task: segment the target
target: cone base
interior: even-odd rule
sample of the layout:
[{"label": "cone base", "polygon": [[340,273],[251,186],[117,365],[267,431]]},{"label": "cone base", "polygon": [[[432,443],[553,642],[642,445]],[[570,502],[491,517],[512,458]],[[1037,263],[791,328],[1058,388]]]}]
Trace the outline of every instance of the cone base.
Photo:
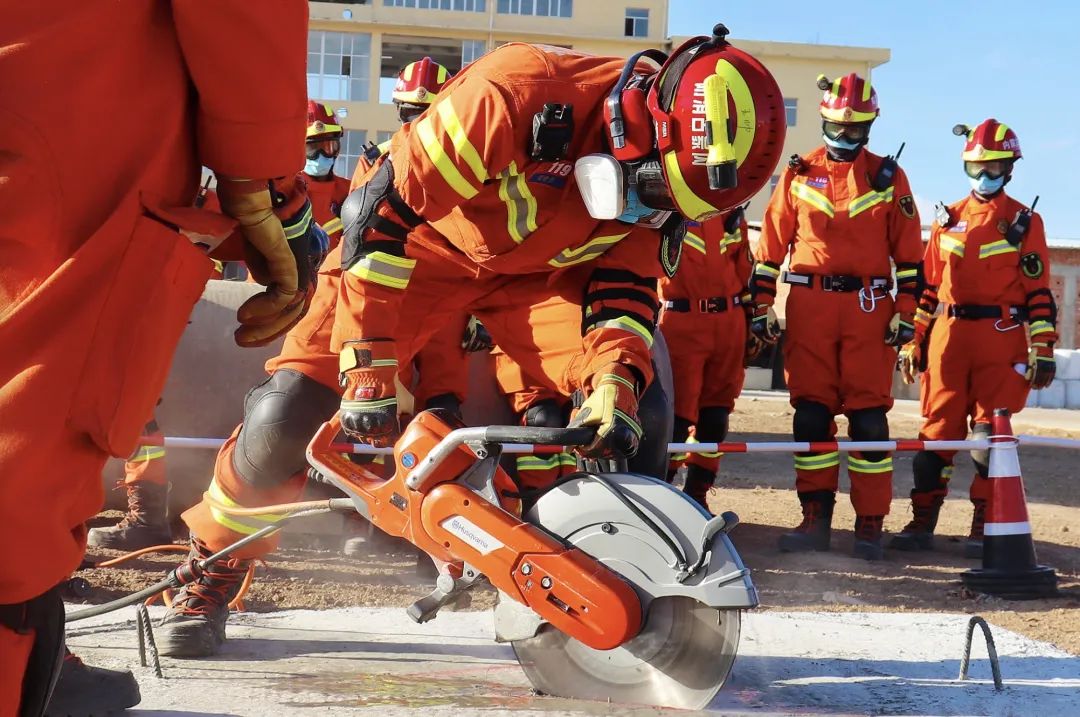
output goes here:
[{"label": "cone base", "polygon": [[988,569],[974,569],[963,572],[961,576],[964,586],[973,591],[1011,600],[1024,600],[1057,596],[1057,576],[1053,567],[1036,565],[1032,570],[1007,571]]}]

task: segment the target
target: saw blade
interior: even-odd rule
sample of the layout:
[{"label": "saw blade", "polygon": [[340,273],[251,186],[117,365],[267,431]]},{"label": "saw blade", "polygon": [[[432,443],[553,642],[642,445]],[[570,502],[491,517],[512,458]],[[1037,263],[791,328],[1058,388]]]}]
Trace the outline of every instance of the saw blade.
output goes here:
[{"label": "saw blade", "polygon": [[512,646],[527,677],[538,691],[554,696],[688,709],[703,709],[724,685],[733,664],[739,640],[741,617],[740,610],[717,610],[686,597],[665,597],[652,601],[643,630],[630,641],[613,650],[603,651],[590,648],[545,623],[532,638],[513,641]]}]

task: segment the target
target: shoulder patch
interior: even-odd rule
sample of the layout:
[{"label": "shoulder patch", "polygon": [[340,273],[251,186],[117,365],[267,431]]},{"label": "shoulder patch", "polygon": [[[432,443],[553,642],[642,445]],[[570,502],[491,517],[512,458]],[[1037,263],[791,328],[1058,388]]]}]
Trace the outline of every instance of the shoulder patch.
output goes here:
[{"label": "shoulder patch", "polygon": [[914,219],[916,212],[916,206],[912,195],[908,194],[903,196],[898,199],[898,205],[903,215],[908,219]]},{"label": "shoulder patch", "polygon": [[661,230],[661,237],[659,258],[665,274],[669,279],[675,276],[680,262],[687,229],[685,223],[680,221],[674,230]]},{"label": "shoulder patch", "polygon": [[1044,264],[1038,253],[1033,252],[1022,255],[1020,263],[1022,271],[1025,276],[1031,279],[1038,279],[1044,274],[1045,268]]}]

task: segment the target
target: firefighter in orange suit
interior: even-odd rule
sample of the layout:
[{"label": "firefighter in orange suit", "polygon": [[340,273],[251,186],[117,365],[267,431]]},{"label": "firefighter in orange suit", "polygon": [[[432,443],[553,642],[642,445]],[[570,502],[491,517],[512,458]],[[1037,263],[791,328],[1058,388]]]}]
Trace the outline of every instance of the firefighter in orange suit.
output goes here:
[{"label": "firefighter in orange suit", "polygon": [[[85,550],[85,523],[102,505],[100,474],[107,456],[129,456],[163,386],[171,354],[212,268],[206,251],[239,226],[248,256],[266,255],[262,275],[272,288],[241,308],[237,341],[246,346],[271,339],[303,313],[309,293],[303,229],[293,218],[307,206],[302,186],[291,182],[302,161],[306,4],[297,0],[275,2],[271,9],[242,2],[120,3],[90,0],[45,10],[32,4],[6,3],[0,13],[4,36],[0,53],[0,228],[0,390],[0,539],[6,547],[0,561],[0,714],[40,714],[50,692],[63,632],[63,607],[55,586],[80,564]],[[222,204],[231,218],[193,210],[201,164],[212,168],[227,187]],[[154,125],[125,121],[135,108]]]},{"label": "firefighter in orange suit", "polygon": [[[278,440],[295,444],[296,463],[277,462],[261,473],[257,491],[234,457],[252,422],[225,446],[209,491],[218,501],[256,507],[296,498],[302,486],[303,449],[315,429],[341,404],[343,426],[350,435],[384,445],[396,439],[399,424],[395,379],[439,326],[465,313],[479,317],[497,342],[529,373],[563,396],[583,386],[588,394],[577,420],[599,430],[592,454],[632,453],[640,439],[637,400],[654,375],[650,352],[656,307],[656,276],[677,266],[679,242],[674,232],[661,233],[657,224],[682,225],[663,215],[675,209],[701,219],[742,202],[768,179],[783,139],[783,113],[778,88],[764,67],[717,36],[691,39],[670,57],[650,49],[627,61],[550,47],[510,43],[477,60],[447,83],[429,109],[394,135],[389,148],[346,201],[342,211],[341,283],[332,342],[340,352],[340,379],[320,385],[318,403],[304,400],[305,417],[287,411],[288,422],[270,426]],[[174,608],[157,640],[167,654],[209,654],[223,641],[228,601],[249,559],[272,549],[272,540],[248,544],[227,574],[218,571],[182,592],[175,602],[191,602],[182,614]],[[234,519],[203,504],[184,514],[199,551],[215,550],[278,520],[273,513]],[[719,129],[705,142],[707,124],[726,122],[725,83],[717,68],[749,91],[734,98],[744,106],[753,101],[755,122],[738,126],[734,145]],[[669,72],[658,73],[644,58],[665,62]],[[658,145],[653,122],[662,122],[665,130]],[[669,434],[649,438],[666,444]],[[662,395],[655,413],[666,411]]]},{"label": "firefighter in orange suit", "polygon": [[[877,96],[868,82],[853,73],[833,81],[818,77],[824,95],[820,107],[825,145],[804,157],[793,157],[777,185],[765,215],[752,283],[755,304],[751,330],[764,339],[775,340],[777,328],[772,308],[778,278],[790,284],[784,352],[786,376],[794,411],[793,430],[795,441],[830,441],[836,434],[834,415],[846,414],[852,440],[888,440],[887,412],[892,405],[891,386],[896,350],[913,336],[913,315],[921,287],[921,243],[919,218],[906,176],[893,159],[879,157],[866,150],[871,124],[879,114]],[[785,551],[828,550],[840,459],[838,452],[795,454],[796,484],[804,518],[798,527],[781,537],[780,548]],[[892,462],[889,452],[852,453],[846,459],[856,517],[854,554],[870,560],[882,558],[881,524],[890,507]],[[782,276],[780,266],[787,257],[791,264]]]},{"label": "firefighter in orange suit", "polygon": [[306,160],[303,172],[307,179],[308,192],[312,206],[314,220],[323,228],[329,238],[331,250],[340,243],[342,225],[339,216],[341,206],[350,189],[350,180],[334,175],[334,164],[340,153],[343,130],[329,105],[309,100],[307,109]]},{"label": "firefighter in orange suit", "polygon": [[[970,426],[975,437],[989,437],[993,409],[1004,408],[1015,414],[1024,408],[1029,388],[1046,388],[1054,379],[1057,308],[1049,287],[1049,262],[1042,217],[1004,192],[1017,160],[1023,157],[1015,131],[992,118],[973,129],[960,125],[953,131],[967,138],[962,157],[972,190],[967,197],[939,211],[924,257],[926,284],[915,318],[916,338],[900,351],[900,368],[905,381],[911,383],[918,368],[925,363],[922,414],[926,419],[919,437],[928,440],[963,440]],[[913,459],[912,521],[889,543],[892,548],[907,550],[931,549],[938,515],[949,487],[955,451],[921,451]],[[971,558],[981,558],[984,514],[990,495],[987,451],[972,451],[976,472],[969,491],[974,513],[965,553]],[[926,357],[921,356],[926,335],[930,338]]]},{"label": "firefighter in orange suit", "polygon": [[[669,345],[675,385],[675,428],[673,442],[686,442],[694,425],[696,442],[723,442],[727,434],[730,414],[742,387],[748,334],[747,330],[748,282],[752,267],[744,211],[740,208],[700,225],[693,223],[688,227],[680,267],[674,277],[661,279],[660,286],[662,311],[659,324]],[[684,459],[688,467],[683,491],[708,510],[706,498],[719,469],[720,453],[694,453],[687,455],[673,454],[667,477],[670,482]]]}]

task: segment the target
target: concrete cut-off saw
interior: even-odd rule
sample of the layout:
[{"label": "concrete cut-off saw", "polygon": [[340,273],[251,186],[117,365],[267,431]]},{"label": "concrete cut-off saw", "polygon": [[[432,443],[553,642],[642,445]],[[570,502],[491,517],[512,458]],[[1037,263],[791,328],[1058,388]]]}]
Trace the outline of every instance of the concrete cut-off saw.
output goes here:
[{"label": "concrete cut-off saw", "polygon": [[531,493],[520,490],[499,464],[504,443],[579,447],[595,438],[591,428],[488,427],[466,428],[443,412],[426,411],[412,421],[394,448],[395,474],[382,479],[333,448],[341,427],[337,417],[322,426],[307,450],[310,463],[350,497],[357,511],[385,533],[406,539],[433,558],[440,571],[435,591],[409,608],[409,615],[419,623],[433,618],[439,610],[485,579],[499,591],[494,613],[496,640],[510,643],[529,681],[541,693],[563,697],[695,709],[704,708],[726,682],[737,652],[742,610],[758,605],[757,590],[727,534],[739,521],[732,512],[714,518],[681,492],[663,481],[632,473],[582,471],[561,479],[548,489]]}]

